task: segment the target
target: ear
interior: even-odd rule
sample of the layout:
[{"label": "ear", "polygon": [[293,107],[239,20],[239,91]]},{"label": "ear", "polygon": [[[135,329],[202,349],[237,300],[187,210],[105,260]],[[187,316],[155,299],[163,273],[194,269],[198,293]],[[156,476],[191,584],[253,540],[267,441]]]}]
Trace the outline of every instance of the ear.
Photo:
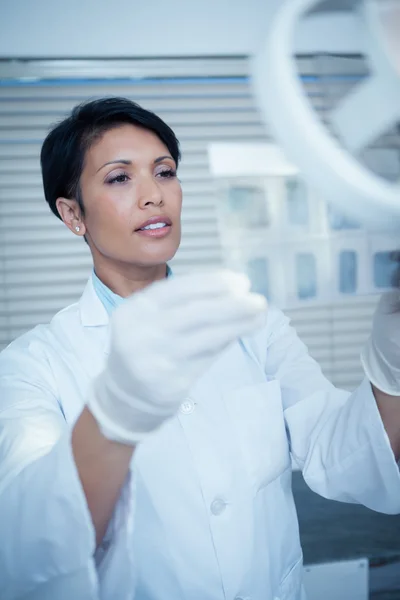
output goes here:
[{"label": "ear", "polygon": [[57,209],[64,223],[75,235],[82,236],[86,235],[86,229],[78,203],[75,199],[69,199],[61,197],[57,199],[56,204]]}]

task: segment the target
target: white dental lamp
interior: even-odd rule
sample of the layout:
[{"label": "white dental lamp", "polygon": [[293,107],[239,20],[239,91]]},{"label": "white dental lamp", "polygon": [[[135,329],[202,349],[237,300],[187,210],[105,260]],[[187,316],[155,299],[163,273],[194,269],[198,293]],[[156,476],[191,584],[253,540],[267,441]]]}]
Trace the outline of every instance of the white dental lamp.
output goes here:
[{"label": "white dental lamp", "polygon": [[391,127],[400,122],[400,0],[359,0],[356,10],[365,34],[365,53],[371,73],[369,77],[347,96],[331,114],[330,120],[339,139],[333,136],[318,117],[303,90],[297,71],[294,49],[295,31],[298,21],[319,3],[315,0],[279,0],[272,9],[266,28],[263,45],[252,60],[252,77],[255,95],[262,119],[266,122],[288,157],[298,166],[304,177],[327,200],[372,228],[395,228],[400,232],[400,182],[390,182],[371,171],[359,159],[361,151]]}]

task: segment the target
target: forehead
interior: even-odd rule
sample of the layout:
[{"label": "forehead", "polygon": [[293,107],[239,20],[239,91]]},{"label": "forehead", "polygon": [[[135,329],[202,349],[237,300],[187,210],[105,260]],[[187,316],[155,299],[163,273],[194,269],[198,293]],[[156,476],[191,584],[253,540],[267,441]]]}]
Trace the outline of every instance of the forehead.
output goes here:
[{"label": "forehead", "polygon": [[109,160],[124,159],[135,161],[141,160],[146,161],[152,161],[162,153],[169,153],[165,145],[155,133],[139,126],[128,124],[124,124],[112,128],[102,133],[100,137],[94,141],[86,153],[85,160],[86,166],[100,166]]}]

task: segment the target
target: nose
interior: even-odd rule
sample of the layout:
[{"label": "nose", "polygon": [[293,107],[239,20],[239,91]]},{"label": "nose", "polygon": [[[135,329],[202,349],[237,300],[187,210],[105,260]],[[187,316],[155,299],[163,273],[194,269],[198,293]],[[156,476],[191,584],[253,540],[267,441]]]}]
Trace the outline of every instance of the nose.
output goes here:
[{"label": "nose", "polygon": [[153,176],[141,176],[137,183],[137,201],[140,208],[145,208],[149,206],[161,206],[163,203],[163,196],[160,187],[156,181],[155,181]]}]

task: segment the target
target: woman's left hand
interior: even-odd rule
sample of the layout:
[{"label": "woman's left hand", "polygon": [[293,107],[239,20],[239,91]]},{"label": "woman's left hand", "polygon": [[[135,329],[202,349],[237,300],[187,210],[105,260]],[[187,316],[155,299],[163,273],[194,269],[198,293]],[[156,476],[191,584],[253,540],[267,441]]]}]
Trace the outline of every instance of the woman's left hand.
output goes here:
[{"label": "woman's left hand", "polygon": [[382,295],[374,315],[371,334],[361,354],[361,361],[366,375],[372,384],[379,390],[391,396],[400,396],[400,290],[396,289]]}]

